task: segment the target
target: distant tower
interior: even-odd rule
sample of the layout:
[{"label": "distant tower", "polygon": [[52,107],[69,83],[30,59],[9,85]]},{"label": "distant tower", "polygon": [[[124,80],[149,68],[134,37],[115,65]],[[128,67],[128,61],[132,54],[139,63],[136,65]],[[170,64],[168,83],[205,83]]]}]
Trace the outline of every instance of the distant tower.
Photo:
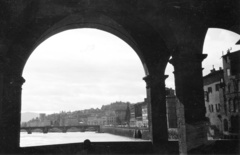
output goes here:
[{"label": "distant tower", "polygon": [[45,113],[41,113],[40,116],[40,121],[43,122],[45,120],[46,116],[46,114]]}]

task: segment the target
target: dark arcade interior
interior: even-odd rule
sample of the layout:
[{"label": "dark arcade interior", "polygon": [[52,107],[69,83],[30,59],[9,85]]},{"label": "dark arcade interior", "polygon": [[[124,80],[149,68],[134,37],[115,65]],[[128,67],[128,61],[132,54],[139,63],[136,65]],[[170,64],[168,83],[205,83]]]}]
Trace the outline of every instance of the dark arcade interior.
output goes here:
[{"label": "dark arcade interior", "polygon": [[[205,36],[209,28],[218,28],[225,29],[240,34],[240,0],[234,0],[157,0],[63,0],[1,0],[0,3],[0,154],[39,154],[43,153],[50,154],[81,154],[85,143],[64,144],[47,146],[30,147],[20,148],[20,136],[21,88],[25,80],[22,74],[25,64],[35,48],[45,40],[53,35],[66,30],[78,28],[94,28],[106,31],[117,36],[126,42],[134,49],[141,60],[146,73],[146,77],[139,77],[146,81],[146,90],[150,113],[149,124],[152,137],[151,142],[90,142],[91,146],[87,153],[92,154],[239,154],[240,146],[237,140],[233,140],[217,141],[209,143],[207,139],[206,127],[208,120],[205,116],[205,111],[202,72],[202,61],[208,56],[202,53]],[[164,74],[168,61],[174,66],[174,72],[177,98],[182,106],[178,108],[183,112],[183,117],[178,117],[182,129],[179,142],[175,141],[168,141],[167,133],[165,80],[168,76]]]}]

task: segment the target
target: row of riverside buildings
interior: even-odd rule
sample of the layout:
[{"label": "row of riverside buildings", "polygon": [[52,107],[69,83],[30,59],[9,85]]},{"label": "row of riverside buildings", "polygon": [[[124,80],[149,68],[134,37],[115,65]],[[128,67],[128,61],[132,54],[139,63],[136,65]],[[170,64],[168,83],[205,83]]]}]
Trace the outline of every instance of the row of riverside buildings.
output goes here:
[{"label": "row of riverside buildings", "polygon": [[[93,125],[114,126],[120,126],[141,127],[148,127],[148,110],[146,100],[143,102],[139,102],[134,104],[126,103],[126,107],[120,107],[116,109],[100,110],[83,110],[84,115],[79,116],[75,115],[74,116],[71,112],[65,113],[67,112],[62,112],[58,114],[47,115],[43,113],[40,114],[38,118],[33,119],[27,122],[23,122],[20,126],[28,127],[32,127],[53,126],[68,126],[89,125]],[[123,104],[122,102],[118,104]]]},{"label": "row of riverside buildings", "polygon": [[208,117],[210,122],[209,126],[208,139],[238,139],[239,137],[238,132],[239,134],[239,121],[240,101],[239,103],[240,95],[240,51],[237,51],[230,53],[230,49],[226,54],[222,56],[222,60],[223,68],[219,68],[219,70],[215,70],[214,67],[209,74],[203,77],[205,98],[206,113],[206,117]]},{"label": "row of riverside buildings", "polygon": [[[112,126],[125,127],[131,127],[148,128],[149,126],[148,122],[149,118],[149,110],[147,102],[147,98],[143,102],[139,102],[134,104],[127,102],[125,107],[121,107],[114,110],[113,109],[101,110],[82,110],[85,115],[77,116],[79,115],[74,115],[70,112],[62,112],[58,114],[47,115],[43,113],[38,116],[40,117],[31,120],[27,122],[23,122],[21,126],[26,127],[31,127],[54,126],[67,126],[90,125]],[[167,102],[166,100],[167,112],[168,124],[169,128],[177,128],[177,119],[175,101],[176,97],[173,89],[166,88],[167,92]],[[118,104],[118,102],[114,103]],[[122,102],[119,104],[123,104]]]}]

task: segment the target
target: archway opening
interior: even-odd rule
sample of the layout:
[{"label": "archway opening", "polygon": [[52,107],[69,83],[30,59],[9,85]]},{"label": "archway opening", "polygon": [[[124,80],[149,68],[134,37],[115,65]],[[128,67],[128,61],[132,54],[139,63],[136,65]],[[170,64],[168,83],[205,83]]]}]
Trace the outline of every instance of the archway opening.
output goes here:
[{"label": "archway opening", "polygon": [[239,105],[239,88],[240,73],[239,69],[240,59],[240,46],[235,43],[240,39],[240,35],[230,31],[222,29],[213,28],[209,28],[206,35],[203,49],[203,53],[208,54],[207,58],[203,61],[203,78],[205,97],[206,117],[209,117],[209,122],[208,139],[215,139],[219,140],[234,137],[228,135],[236,134],[228,130],[228,128],[231,128],[231,124],[228,124],[232,115],[238,115],[234,107],[233,102],[234,98]]},{"label": "archway opening", "polygon": [[[168,140],[171,141],[178,141],[178,131],[177,114],[177,100],[175,88],[175,81],[174,72],[174,68],[172,64],[168,63],[165,70],[165,75],[168,75],[167,79],[165,80],[166,88],[166,110],[167,116],[168,134]],[[172,58],[171,56],[169,60],[173,59]]]},{"label": "archway opening", "polygon": [[[150,140],[150,134],[148,128],[148,119],[145,100],[146,96],[145,83],[142,79],[145,75],[141,61],[133,50],[127,43],[115,36],[107,32],[96,29],[91,29],[83,28],[81,29],[68,30],[57,34],[49,38],[36,48],[30,57],[24,69],[23,76],[27,82],[23,85],[22,98],[22,108],[21,127],[48,127],[45,131],[47,134],[38,133],[40,138],[50,139],[45,135],[51,135],[50,130],[57,126],[63,128],[66,126],[79,126],[92,127],[95,132],[95,126],[100,126],[102,133],[78,132],[79,136],[68,133],[64,135],[65,139],[50,144],[81,142],[88,138],[82,134],[87,133],[91,141],[135,141]],[[43,142],[34,136],[35,140],[33,139],[31,144],[24,144],[33,134],[21,133],[20,142],[20,147],[43,145],[48,145],[51,143],[34,143],[34,141]],[[66,138],[67,135],[72,135],[72,138]],[[108,133],[110,137],[106,138]],[[58,137],[55,131],[56,138]],[[119,135],[112,135],[116,133]],[[124,132],[128,133],[127,136]]]}]

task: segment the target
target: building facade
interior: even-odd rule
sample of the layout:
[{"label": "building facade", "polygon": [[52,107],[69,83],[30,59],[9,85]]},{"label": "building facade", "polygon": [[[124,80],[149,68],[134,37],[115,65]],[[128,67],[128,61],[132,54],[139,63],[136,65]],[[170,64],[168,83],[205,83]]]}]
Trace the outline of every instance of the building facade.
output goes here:
[{"label": "building facade", "polygon": [[223,92],[224,90],[221,88],[223,80],[223,71],[221,67],[219,70],[212,69],[210,73],[203,78],[204,84],[205,101],[206,113],[206,117],[209,118],[209,123],[210,121],[209,128],[208,137],[216,137],[216,138],[220,136],[219,134],[223,132],[223,128],[222,117],[226,117],[222,114],[225,114],[221,111],[223,110],[222,107],[224,107]]},{"label": "building facade", "polygon": [[203,77],[204,85],[205,99],[206,115],[209,119],[209,124],[210,122],[209,128],[208,137],[218,139],[236,139],[240,136],[238,135],[239,129],[239,97],[240,93],[239,89],[240,85],[240,51],[236,51],[232,53],[228,50],[227,54],[222,56],[223,69],[220,68],[217,72],[215,69],[211,70],[211,73]]},{"label": "building facade", "polygon": [[225,84],[223,88],[224,88],[224,102],[225,100],[224,109],[224,113],[226,117],[223,118],[224,123],[224,138],[231,139],[236,139],[240,137],[238,137],[239,127],[239,115],[240,101],[239,103],[240,97],[240,69],[240,51],[236,51],[231,53],[228,50],[227,54],[222,57],[224,72],[224,82]]},{"label": "building facade", "polygon": [[149,127],[149,123],[148,125],[149,122],[148,117],[148,109],[146,99],[142,106],[142,119],[143,127]]},{"label": "building facade", "polygon": [[176,97],[175,92],[174,90],[170,88],[166,88],[167,93],[166,98],[166,103],[167,119],[168,129],[173,128],[175,128],[176,130],[177,126],[177,120],[176,105]]}]

